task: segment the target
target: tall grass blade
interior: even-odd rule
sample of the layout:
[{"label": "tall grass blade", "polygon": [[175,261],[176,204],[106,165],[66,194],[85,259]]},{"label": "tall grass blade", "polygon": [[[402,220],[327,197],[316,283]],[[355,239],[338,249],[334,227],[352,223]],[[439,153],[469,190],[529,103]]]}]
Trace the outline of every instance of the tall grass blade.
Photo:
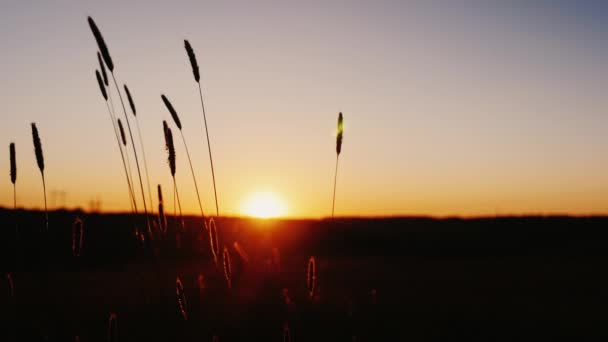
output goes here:
[{"label": "tall grass blade", "polygon": [[195,190],[199,206],[203,220],[205,220],[205,215],[203,209],[199,191],[191,159],[185,138],[181,127],[181,123],[177,114],[177,113],[171,103],[165,95],[161,95],[161,97],[166,106],[174,120],[180,131],[185,148],[187,157],[189,164],[193,180],[195,186]]},{"label": "tall grass blade", "polygon": [[10,173],[11,183],[13,184],[14,200],[14,209],[16,209],[16,180],[17,176],[16,157],[15,143],[10,143],[9,147],[10,159]]},{"label": "tall grass blade", "polygon": [[227,284],[227,286],[230,290],[232,287],[232,268],[230,256],[229,251],[227,247],[224,247],[223,252],[223,264],[224,274]]},{"label": "tall grass blade", "polygon": [[103,82],[99,71],[96,69],[96,77],[100,90],[105,101],[106,105],[117,143],[121,157],[126,179],[127,179],[129,195],[129,199],[132,211],[137,215],[137,206],[134,194],[129,170],[126,163],[122,145],[120,141],[120,137],[116,123],[117,121],[113,113],[108,102],[109,97],[105,86]]},{"label": "tall grass blade", "polygon": [[215,221],[212,216],[208,222],[208,226],[210,241],[210,245],[214,260],[214,262],[217,266],[217,264],[219,253],[219,242],[217,230],[215,222]]},{"label": "tall grass blade", "polygon": [[309,294],[310,298],[313,298],[314,296],[317,285],[316,263],[314,256],[310,256],[308,263],[307,274],[307,287]]},{"label": "tall grass blade", "polygon": [[182,282],[178,276],[176,279],[176,290],[177,302],[179,311],[182,318],[186,321],[188,320],[188,312],[185,292],[184,291]]},{"label": "tall grass blade", "polygon": [[[136,114],[136,109],[130,90],[125,83],[124,88],[130,106],[133,114],[135,117],[136,125],[138,132],[139,140],[143,158],[144,163],[144,167],[147,184],[148,193],[149,197],[149,202],[151,207],[152,208],[153,204],[153,200],[152,199],[148,168],[144,145],[138,118]],[[153,214],[153,208],[151,209],[151,210]]]},{"label": "tall grass blade", "polygon": [[335,208],[335,200],[336,188],[338,168],[339,155],[340,155],[342,147],[343,135],[343,115],[340,111],[338,119],[338,124],[336,142],[336,162],[334,180],[333,198],[332,203],[332,218],[334,218]]},{"label": "tall grass blade", "polygon": [[165,216],[164,205],[161,186],[159,183],[157,187],[158,189],[158,203],[159,201],[158,208],[159,222],[160,230],[164,236],[167,232],[167,221]]},{"label": "tall grass blade", "polygon": [[44,172],[45,165],[44,162],[44,158],[42,148],[42,144],[39,135],[38,130],[35,123],[31,123],[33,141],[35,152],[37,164],[42,176],[43,189],[45,208],[45,225],[47,232],[49,227],[48,216],[48,210],[47,203],[46,188]]},{"label": "tall grass blade", "polygon": [[214,192],[214,196],[216,209],[216,216],[219,216],[219,207],[217,195],[215,175],[214,168],[213,158],[212,157],[210,139],[208,129],[204,104],[202,93],[202,88],[200,82],[200,76],[199,69],[195,54],[188,40],[184,40],[184,45],[190,61],[192,67],[194,78],[198,85],[201,104],[204,122],[207,143],[210,162]]}]

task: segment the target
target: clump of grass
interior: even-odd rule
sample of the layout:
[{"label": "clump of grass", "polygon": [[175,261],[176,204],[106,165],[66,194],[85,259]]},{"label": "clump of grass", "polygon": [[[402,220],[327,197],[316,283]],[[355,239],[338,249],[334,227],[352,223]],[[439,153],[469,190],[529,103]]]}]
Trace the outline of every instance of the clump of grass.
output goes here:
[{"label": "clump of grass", "polygon": [[[129,89],[125,83],[124,88],[130,107],[135,118],[136,125],[140,142],[144,164],[145,176],[146,176],[148,193],[149,197],[149,202],[152,207],[152,198],[150,184],[149,175],[144,145],[136,109],[131,93]],[[134,148],[135,150],[135,145]]]},{"label": "clump of grass", "polygon": [[210,218],[208,224],[209,235],[210,245],[214,260],[214,262],[217,266],[217,261],[219,254],[219,242],[217,230],[215,222],[213,218]]},{"label": "clump of grass", "polygon": [[79,217],[77,217],[74,222],[72,226],[72,252],[74,257],[80,257],[82,253],[84,238],[84,224],[83,220]]},{"label": "clump of grass", "polygon": [[216,216],[219,216],[219,207],[216,188],[216,183],[215,178],[214,167],[211,150],[210,140],[209,136],[204,104],[202,93],[202,90],[200,82],[200,76],[199,67],[196,58],[196,56],[188,40],[184,40],[184,45],[190,61],[193,73],[194,78],[198,85],[201,103],[205,129],[206,136],[209,156],[211,168],[214,191],[216,211]]},{"label": "clump of grass", "polygon": [[16,211],[16,182],[17,174],[16,159],[16,155],[15,144],[11,142],[9,146],[10,160],[10,175],[11,183],[13,184],[14,202],[14,208]]},{"label": "clump of grass", "polygon": [[227,247],[224,247],[223,252],[223,264],[224,274],[227,284],[228,289],[232,288],[232,269],[230,256],[229,251]]},{"label": "clump of grass", "polygon": [[164,211],[164,203],[162,193],[161,185],[159,183],[157,187],[158,191],[158,200],[159,204],[158,205],[159,227],[164,236],[167,232],[167,222]]},{"label": "clump of grass", "polygon": [[117,314],[113,312],[111,312],[109,317],[107,335],[108,342],[118,342],[118,327]]},{"label": "clump of grass", "polygon": [[308,263],[307,274],[307,287],[309,294],[310,298],[314,298],[315,292],[317,285],[316,263],[316,261],[313,255],[309,259]]},{"label": "clump of grass", "polygon": [[332,218],[334,218],[335,201],[336,185],[337,180],[338,166],[339,156],[341,152],[343,137],[343,115],[340,111],[338,119],[338,124],[336,142],[336,164],[335,168],[334,187],[333,193],[332,210]]},{"label": "clump of grass", "polygon": [[189,152],[182,129],[182,125],[178,115],[176,111],[171,103],[167,97],[163,94],[161,98],[168,110],[180,132],[182,139],[186,152],[192,176],[194,183],[199,206],[203,220],[205,220],[205,217],[199,192],[196,179],[191,160]]},{"label": "clump of grass", "polygon": [[178,308],[181,316],[186,322],[188,319],[187,306],[186,297],[181,279],[178,276],[176,279],[176,291]]},{"label": "clump of grass", "polygon": [[[165,139],[165,143],[166,149],[168,153],[168,162],[173,180],[174,188],[174,198],[177,197],[177,201],[179,209],[180,215],[181,227],[183,230],[184,226],[183,217],[182,213],[181,204],[175,178],[176,168],[176,155],[174,145],[172,132],[165,121],[163,119],[163,127]],[[175,211],[176,206],[174,200],[174,217],[176,216]]]},{"label": "clump of grass", "polygon": [[[112,111],[108,102],[108,94],[105,83],[99,71],[100,70],[96,70],[96,77],[100,90],[105,101],[106,105],[117,143],[121,157],[126,179],[127,179],[129,195],[130,203],[132,209],[135,214],[137,214],[137,203],[136,203],[129,171],[125,158],[116,122],[116,119]],[[103,67],[103,63],[100,58],[100,63]],[[97,56],[100,56],[99,52]],[[105,73],[105,67],[104,70],[104,75]]]},{"label": "clump of grass", "polygon": [[[92,18],[88,16],[88,22],[96,41],[103,59],[105,63],[112,75],[113,82],[120,99],[131,142],[132,146],[135,146],[132,132],[126,110],[114,71],[114,65],[107,46],[100,31]],[[147,229],[146,234],[151,235],[151,230],[149,220],[148,213],[141,174],[137,152],[137,149],[134,148],[134,156],[137,169],[141,192]]]},{"label": "clump of grass", "polygon": [[44,170],[45,166],[41,140],[35,123],[31,123],[33,141],[35,152],[36,159],[38,167],[41,173],[42,180],[43,186],[44,202],[45,206],[45,225],[47,232],[49,226],[46,188]]}]

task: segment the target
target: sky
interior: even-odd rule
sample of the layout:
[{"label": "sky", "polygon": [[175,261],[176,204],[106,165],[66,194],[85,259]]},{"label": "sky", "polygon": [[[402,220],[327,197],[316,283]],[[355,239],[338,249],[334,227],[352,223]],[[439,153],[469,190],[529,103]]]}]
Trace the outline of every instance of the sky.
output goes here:
[{"label": "sky", "polygon": [[[19,207],[40,208],[43,204],[40,174],[35,163],[30,124],[36,122],[43,144],[49,205],[88,209],[92,199],[99,199],[102,211],[129,211],[129,200],[125,178],[107,110],[95,79],[97,46],[85,19],[92,15],[102,32],[114,61],[117,82],[128,84],[136,103],[152,188],[161,183],[168,207],[172,212],[172,184],[162,132],[162,119],[173,126],[177,157],[176,179],[185,213],[197,214],[198,206],[183,143],[159,95],[166,93],[180,115],[206,213],[214,213],[213,191],[198,91],[182,42],[187,38],[197,53],[215,167],[220,212],[224,215],[242,215],[246,199],[261,191],[279,197],[288,217],[325,217],[331,214],[335,154],[335,134],[338,111],[344,113],[344,141],[340,157],[336,195],[336,216],[383,216],[406,215],[456,216],[577,214],[608,214],[608,119],[606,95],[608,70],[608,3],[604,1],[475,1],[471,0],[439,1],[40,1],[4,0],[0,2],[0,120],[0,170],[7,170],[0,184],[0,206],[12,207],[13,190],[9,175],[9,142],[17,143],[17,199]],[[65,203],[50,193],[65,192]],[[118,117],[124,117],[116,100]]]}]

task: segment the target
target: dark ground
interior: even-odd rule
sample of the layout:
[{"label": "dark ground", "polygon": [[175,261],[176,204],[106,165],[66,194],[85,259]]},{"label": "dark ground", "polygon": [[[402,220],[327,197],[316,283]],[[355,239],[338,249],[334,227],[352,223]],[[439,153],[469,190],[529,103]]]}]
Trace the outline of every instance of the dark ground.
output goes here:
[{"label": "dark ground", "polygon": [[[285,324],[291,329],[292,341],[354,341],[370,341],[489,340],[552,340],[560,337],[572,340],[606,340],[608,334],[607,218],[507,218],[471,220],[410,218],[402,219],[342,219],[334,221],[277,221],[229,219],[219,220],[220,244],[230,246],[233,274],[233,288],[228,290],[221,266],[213,265],[207,234],[201,234],[202,222],[188,217],[181,249],[176,248],[175,233],[172,229],[163,241],[153,241],[153,251],[140,245],[131,227],[142,223],[124,215],[96,215],[73,212],[51,212],[49,233],[43,233],[43,214],[36,212],[1,211],[0,341],[29,340],[72,341],[77,334],[81,341],[108,341],[108,318],[112,311],[117,315],[119,341],[211,341],[214,334],[222,341],[281,341]],[[318,293],[312,300],[307,294],[306,264],[312,254],[318,259]],[[81,257],[72,256],[72,223],[77,215],[84,220],[84,243]],[[176,294],[176,276],[184,283],[188,320],[179,315]],[[231,245],[237,240],[250,256],[245,263]],[[272,247],[280,250],[280,271],[272,261]],[[199,289],[197,275],[205,276],[205,288]],[[8,288],[7,271],[13,280],[13,292]],[[288,291],[291,303],[285,304],[283,289]],[[14,235],[17,219],[19,236]]]}]

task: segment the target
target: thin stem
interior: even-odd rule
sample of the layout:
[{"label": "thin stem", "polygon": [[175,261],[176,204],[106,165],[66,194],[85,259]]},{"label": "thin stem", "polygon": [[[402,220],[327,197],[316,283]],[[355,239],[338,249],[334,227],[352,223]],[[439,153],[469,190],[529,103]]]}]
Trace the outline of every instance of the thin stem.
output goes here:
[{"label": "thin stem", "polygon": [[196,179],[191,160],[183,132],[180,128],[180,131],[187,155],[194,183],[200,210],[201,210],[201,214],[204,220],[205,216],[203,210],[198,188]]},{"label": "thin stem", "polygon": [[175,192],[177,199],[178,207],[179,207],[181,226],[183,232],[184,226],[184,224],[182,211],[181,204],[177,187],[175,177],[173,177],[174,187]]},{"label": "thin stem", "polygon": [[337,175],[338,167],[339,155],[337,155],[336,160],[335,172],[334,181],[333,197],[332,206],[332,219],[334,218],[335,200],[336,189]]},{"label": "thin stem", "polygon": [[[132,173],[130,167],[130,160],[128,152],[128,145],[123,145],[125,158],[126,159],[127,175],[129,182],[133,183],[132,177]],[[132,195],[132,199],[135,204],[136,202],[136,197],[134,193]]]},{"label": "thin stem", "polygon": [[106,104],[115,135],[116,140],[120,153],[128,185],[129,195],[132,212],[133,210],[136,215],[138,211],[132,187],[132,184],[125,160],[124,152],[123,151],[119,136],[115,117],[107,101],[106,100]]},{"label": "thin stem", "polygon": [[41,171],[43,186],[44,199],[45,207],[45,221],[46,231],[48,232],[49,225],[48,214],[47,201],[46,192],[46,188],[45,181],[44,172]]},{"label": "thin stem", "polygon": [[[138,173],[141,192],[144,208],[144,212],[146,221],[148,237],[148,242],[151,235],[151,229],[149,221],[148,212],[145,197],[142,179],[136,150],[134,147],[134,155]],[[131,129],[128,117],[122,96],[115,77],[114,73],[112,71],[112,77],[121,102],[126,123],[129,131],[130,139],[132,143],[132,146],[135,146]]]},{"label": "thin stem", "polygon": [[14,210],[16,210],[16,185],[17,184],[13,183],[14,187]]},{"label": "thin stem", "polygon": [[214,192],[215,200],[216,212],[216,216],[219,216],[219,210],[217,194],[216,188],[216,184],[214,170],[214,166],[212,158],[211,148],[210,145],[210,141],[207,124],[205,111],[203,99],[202,94],[202,90],[200,82],[198,82],[199,93],[200,97],[203,115],[206,135],[210,162],[212,174]]},{"label": "thin stem", "polygon": [[152,197],[151,193],[151,189],[150,185],[148,168],[147,163],[143,140],[140,128],[138,117],[136,115],[136,125],[140,142],[142,153],[144,164],[145,174],[147,182],[147,185],[149,197],[149,201],[151,208],[151,214],[154,214],[154,209]]}]

